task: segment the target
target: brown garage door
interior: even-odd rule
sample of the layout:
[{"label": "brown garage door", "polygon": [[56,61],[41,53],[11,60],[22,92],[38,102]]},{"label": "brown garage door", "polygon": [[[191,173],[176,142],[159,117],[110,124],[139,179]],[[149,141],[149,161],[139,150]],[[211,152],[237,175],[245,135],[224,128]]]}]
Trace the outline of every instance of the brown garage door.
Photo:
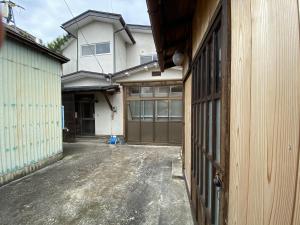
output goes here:
[{"label": "brown garage door", "polygon": [[180,145],[182,142],[182,127],[183,113],[182,90],[182,85],[156,86],[145,85],[147,86],[132,86],[126,88],[126,100],[127,108],[126,133],[128,143],[147,144],[161,144]]}]

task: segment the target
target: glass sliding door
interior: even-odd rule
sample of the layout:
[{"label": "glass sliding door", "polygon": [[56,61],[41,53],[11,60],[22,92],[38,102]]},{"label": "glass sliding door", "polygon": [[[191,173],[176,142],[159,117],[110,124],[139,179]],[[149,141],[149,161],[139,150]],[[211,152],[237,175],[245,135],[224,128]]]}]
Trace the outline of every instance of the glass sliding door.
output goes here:
[{"label": "glass sliding door", "polygon": [[154,109],[154,102],[150,100],[146,101],[141,101],[141,142],[145,143],[149,143],[153,142],[154,125],[153,121],[154,117],[153,115]]},{"label": "glass sliding door", "polygon": [[127,134],[129,143],[130,142],[139,142],[140,140],[140,120],[141,106],[141,102],[136,100],[134,100],[128,102],[127,116],[127,120],[128,134]]},{"label": "glass sliding door", "polygon": [[157,100],[155,106],[155,142],[158,143],[168,143],[168,133],[169,115],[169,111],[168,100]]},{"label": "glass sliding door", "polygon": [[128,143],[129,142],[149,144],[153,143],[158,144],[169,144],[180,145],[182,142],[182,129],[183,113],[182,90],[182,85],[174,85],[136,86],[126,88],[127,116],[126,131]]}]

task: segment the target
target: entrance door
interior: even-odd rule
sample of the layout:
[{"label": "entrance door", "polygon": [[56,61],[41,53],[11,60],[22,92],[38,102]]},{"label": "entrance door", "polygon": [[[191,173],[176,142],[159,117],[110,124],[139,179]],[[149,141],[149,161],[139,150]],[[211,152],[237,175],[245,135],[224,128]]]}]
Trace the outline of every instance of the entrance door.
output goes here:
[{"label": "entrance door", "polygon": [[226,140],[221,138],[221,131],[228,132],[228,117],[226,108],[228,103],[226,92],[226,75],[221,72],[226,70],[222,69],[226,61],[224,59],[225,49],[222,48],[222,39],[221,37],[222,31],[221,13],[219,13],[199,52],[196,57],[192,67],[192,158],[192,189],[191,193],[193,207],[195,212],[196,218],[199,225],[216,225],[225,224],[225,216],[228,203],[226,202],[225,193],[229,191],[226,182],[228,175],[225,168],[226,162]]},{"label": "entrance door", "polygon": [[76,135],[79,136],[94,136],[95,134],[95,112],[94,99],[94,95],[79,95],[77,96],[76,97],[75,107],[76,113],[75,111],[76,123]]},{"label": "entrance door", "polygon": [[75,141],[76,131],[75,109],[75,97],[73,93],[63,93],[62,96],[62,103],[64,107],[64,116],[65,122],[64,126],[68,129],[68,132],[64,131],[63,134],[63,141],[66,142],[73,142]]}]

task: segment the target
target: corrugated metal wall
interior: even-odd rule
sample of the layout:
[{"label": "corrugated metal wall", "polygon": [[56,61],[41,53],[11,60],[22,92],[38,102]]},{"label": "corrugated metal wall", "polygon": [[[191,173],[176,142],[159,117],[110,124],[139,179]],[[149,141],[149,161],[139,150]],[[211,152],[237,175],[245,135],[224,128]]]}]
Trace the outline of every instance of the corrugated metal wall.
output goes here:
[{"label": "corrugated metal wall", "polygon": [[62,152],[61,107],[61,64],[57,61],[31,48],[21,44],[13,40],[6,40],[5,44],[0,51],[0,176],[14,172],[35,163]]}]

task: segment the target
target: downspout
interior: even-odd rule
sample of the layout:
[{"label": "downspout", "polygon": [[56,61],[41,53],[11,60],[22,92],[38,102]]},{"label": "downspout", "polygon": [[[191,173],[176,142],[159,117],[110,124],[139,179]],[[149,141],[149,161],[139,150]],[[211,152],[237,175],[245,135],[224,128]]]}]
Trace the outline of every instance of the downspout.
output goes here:
[{"label": "downspout", "polygon": [[115,45],[116,39],[116,34],[126,29],[126,26],[116,31],[114,31],[113,36],[113,73],[116,73],[116,43]]},{"label": "downspout", "polygon": [[79,42],[78,29],[77,30],[77,63],[76,61],[77,73],[79,70]]},{"label": "downspout", "polygon": [[[118,30],[114,31],[113,36],[113,74],[116,73],[116,34],[126,29],[126,24],[124,27]],[[111,136],[112,134],[112,119],[113,121],[115,111],[114,111],[112,106],[110,106],[111,110],[111,117],[112,115],[111,122]],[[109,74],[110,78],[110,81],[112,85],[112,74]],[[107,98],[106,100],[108,99],[106,96],[105,98]],[[108,101],[109,103],[109,100]]]}]

